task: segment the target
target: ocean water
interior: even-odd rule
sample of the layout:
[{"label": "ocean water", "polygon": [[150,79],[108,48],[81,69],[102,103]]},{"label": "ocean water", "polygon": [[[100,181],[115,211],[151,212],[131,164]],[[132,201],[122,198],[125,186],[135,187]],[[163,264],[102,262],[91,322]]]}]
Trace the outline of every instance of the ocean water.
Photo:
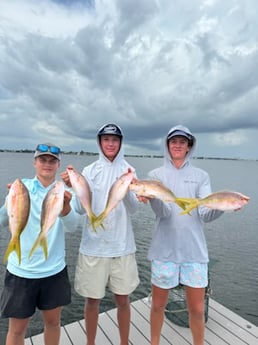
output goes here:
[{"label": "ocean water", "polygon": [[[193,164],[207,171],[211,178],[213,192],[225,189],[238,191],[251,197],[249,204],[238,212],[225,213],[222,217],[210,223],[204,225],[210,259],[210,273],[212,292],[212,298],[254,324],[258,326],[258,257],[257,253],[258,235],[258,214],[257,210],[258,200],[258,161],[201,159],[194,159]],[[132,294],[131,299],[136,300],[147,296],[150,292],[150,265],[146,258],[154,223],[154,216],[149,205],[140,205],[138,210],[133,219],[137,249],[136,254],[141,282],[136,291]],[[0,153],[0,202],[2,206],[7,190],[6,185],[18,177],[34,177],[33,159],[31,153]],[[68,270],[71,282],[74,278],[74,270],[77,258],[81,232],[79,228],[75,234],[66,234],[66,246]],[[62,324],[66,324],[83,318],[84,300],[74,292],[72,287],[72,303],[63,309],[62,318]],[[126,158],[136,169],[138,178],[145,178],[149,170],[159,166],[163,163],[163,158],[130,157]],[[69,154],[62,157],[60,172],[70,163],[79,171],[97,158],[93,156],[83,156]],[[0,229],[0,290],[2,289],[5,270],[3,262],[3,256],[9,240],[9,234],[8,229]],[[36,312],[31,321],[27,335],[37,334],[42,331],[42,322],[40,313]],[[114,307],[113,297],[107,289],[106,297],[101,302],[101,312]],[[7,320],[0,319],[0,345],[4,344],[7,328]]]}]

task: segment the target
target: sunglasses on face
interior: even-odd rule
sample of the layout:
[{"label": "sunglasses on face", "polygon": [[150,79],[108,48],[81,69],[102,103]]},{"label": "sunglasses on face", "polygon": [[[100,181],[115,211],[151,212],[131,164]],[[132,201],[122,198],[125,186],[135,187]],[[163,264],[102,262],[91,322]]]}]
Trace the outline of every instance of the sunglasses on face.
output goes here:
[{"label": "sunglasses on face", "polygon": [[44,152],[49,152],[53,154],[60,154],[61,151],[59,147],[55,146],[51,146],[44,144],[39,144],[36,149],[37,151]]}]

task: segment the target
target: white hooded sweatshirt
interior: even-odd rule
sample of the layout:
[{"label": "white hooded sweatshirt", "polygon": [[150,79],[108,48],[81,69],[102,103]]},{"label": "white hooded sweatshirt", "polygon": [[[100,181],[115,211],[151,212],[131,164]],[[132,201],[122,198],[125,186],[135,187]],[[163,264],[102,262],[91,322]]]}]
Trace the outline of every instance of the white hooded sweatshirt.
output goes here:
[{"label": "white hooded sweatshirt", "polygon": [[[105,230],[100,227],[94,232],[88,221],[87,216],[82,231],[82,237],[80,245],[80,251],[83,255],[99,257],[117,257],[135,253],[136,249],[135,240],[130,217],[137,210],[139,203],[133,192],[128,191],[123,200],[112,210],[104,221]],[[129,167],[134,173],[135,169],[124,159],[121,140],[120,150],[113,162],[106,159],[99,145],[99,159],[83,169],[82,174],[88,182],[92,192],[92,210],[98,216],[105,208],[109,191],[113,183],[123,174],[127,172]]]},{"label": "white hooded sweatshirt", "polygon": [[[190,262],[206,263],[209,261],[208,256],[208,252],[203,227],[203,222],[209,222],[219,217],[224,212],[216,210],[212,210],[205,207],[201,206],[191,211],[191,216],[187,214],[183,215],[178,215],[182,210],[179,206],[174,203],[164,203],[156,199],[151,199],[151,206],[156,216],[156,225],[148,255],[149,260],[170,261],[177,263]],[[190,159],[196,146],[196,139],[186,127],[180,125],[171,128],[168,133],[178,130],[187,133],[193,137],[193,146],[189,151],[182,166],[178,169],[174,165],[168,150],[167,141],[167,135],[164,141],[164,165],[148,173],[149,178],[159,180],[166,186],[172,190],[177,197],[196,198],[201,198],[205,197],[211,193],[210,179],[208,174],[203,170],[193,166],[190,162]]]}]

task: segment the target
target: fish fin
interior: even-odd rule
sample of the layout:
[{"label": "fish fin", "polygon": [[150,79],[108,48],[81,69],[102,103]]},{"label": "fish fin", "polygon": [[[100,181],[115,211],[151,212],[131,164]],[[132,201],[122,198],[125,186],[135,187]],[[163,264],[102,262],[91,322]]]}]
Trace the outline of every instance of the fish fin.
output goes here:
[{"label": "fish fin", "polygon": [[4,256],[4,262],[5,264],[11,252],[14,251],[16,252],[18,258],[19,264],[20,265],[21,260],[21,256],[20,239],[18,238],[13,238],[9,243]]},{"label": "fish fin", "polygon": [[35,242],[34,243],[31,250],[30,249],[29,257],[30,259],[32,255],[38,246],[41,246],[43,250],[45,258],[46,260],[48,257],[48,250],[46,237],[39,235]]}]

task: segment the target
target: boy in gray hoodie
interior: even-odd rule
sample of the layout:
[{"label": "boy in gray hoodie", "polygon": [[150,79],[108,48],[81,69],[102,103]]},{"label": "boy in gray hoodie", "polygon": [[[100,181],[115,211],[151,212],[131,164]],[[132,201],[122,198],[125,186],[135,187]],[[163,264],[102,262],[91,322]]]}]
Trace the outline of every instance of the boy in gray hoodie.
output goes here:
[{"label": "boy in gray hoodie", "polygon": [[[176,203],[165,203],[157,199],[150,199],[150,204],[156,216],[155,230],[149,250],[148,257],[151,262],[152,299],[151,316],[151,345],[159,345],[161,329],[163,324],[165,307],[167,303],[170,289],[176,287],[179,283],[185,286],[186,298],[189,317],[189,325],[192,333],[194,345],[203,345],[205,324],[204,315],[204,308],[205,288],[208,283],[208,252],[202,222],[209,222],[219,217],[224,212],[200,206],[191,211],[191,215],[180,215],[181,210]],[[191,164],[190,160],[196,145],[196,139],[187,127],[177,125],[169,130],[164,142],[164,165],[148,173],[150,179],[160,180],[165,186],[172,190],[177,197],[192,198],[203,198],[211,193],[210,179],[207,173]]]}]

